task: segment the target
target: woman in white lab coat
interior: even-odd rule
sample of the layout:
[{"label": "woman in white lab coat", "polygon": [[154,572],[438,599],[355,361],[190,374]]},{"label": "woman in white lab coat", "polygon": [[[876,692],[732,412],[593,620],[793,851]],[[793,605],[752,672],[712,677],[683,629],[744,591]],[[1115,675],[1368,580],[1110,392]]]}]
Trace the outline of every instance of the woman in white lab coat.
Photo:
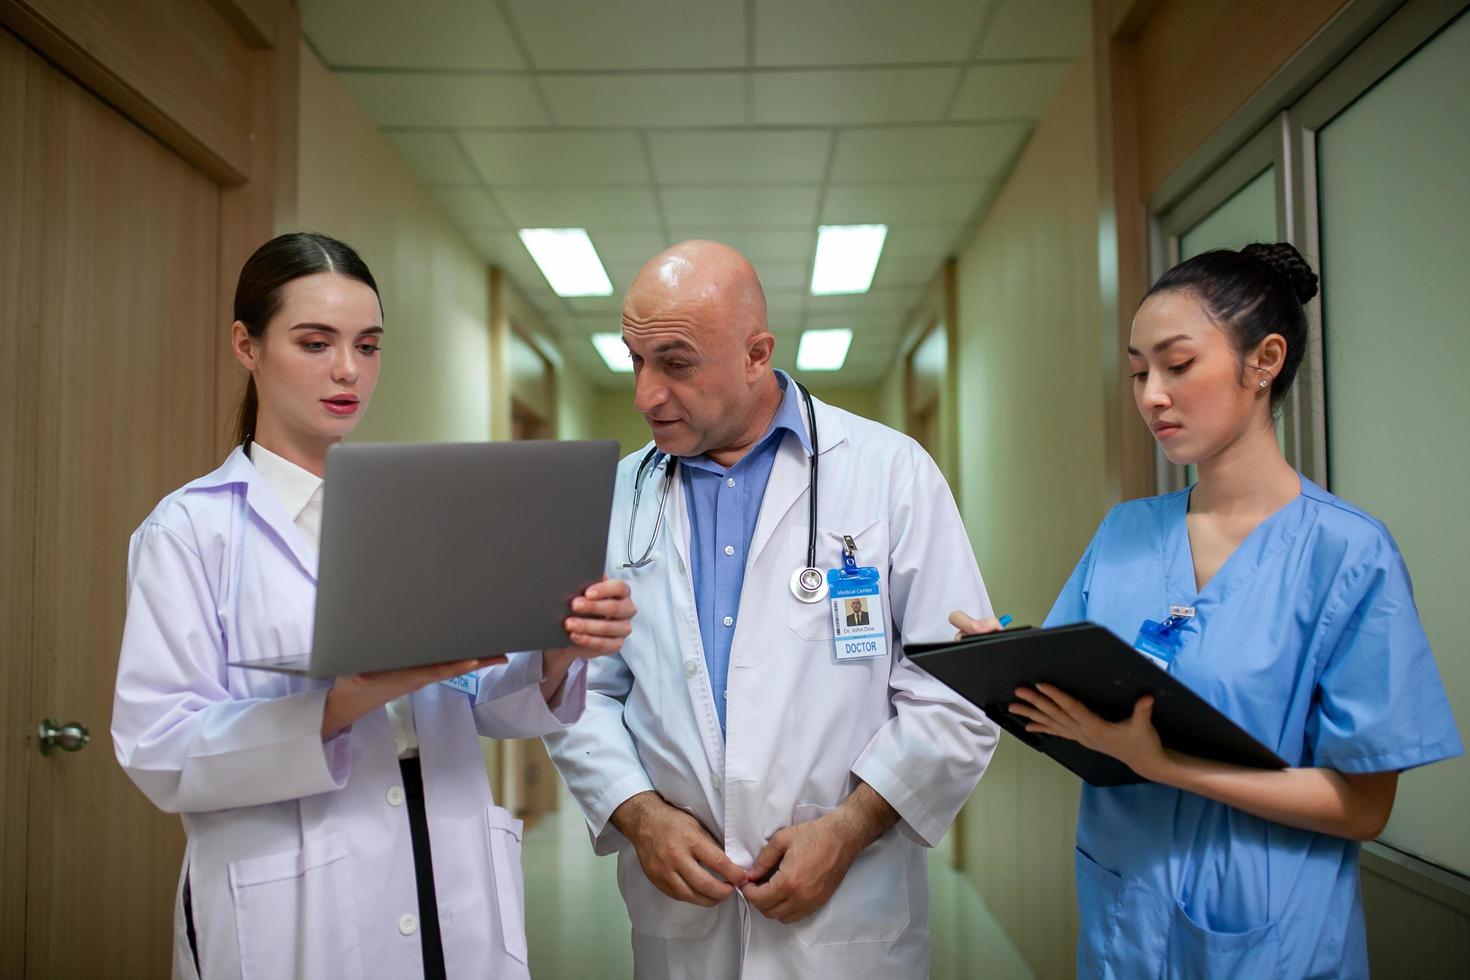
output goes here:
[{"label": "woman in white lab coat", "polygon": [[[192,978],[527,977],[519,823],[493,801],[476,733],[497,738],[534,737],[563,728],[580,717],[585,701],[585,658],[618,650],[634,611],[625,582],[602,582],[574,601],[567,648],[324,681],[229,667],[226,662],[283,656],[310,649],[323,473],[327,447],[349,434],[364,413],[377,381],[383,315],[371,272],[351,248],[324,235],[283,234],[260,248],[243,267],[236,293],[232,349],[251,375],[239,423],[240,444],[217,470],[167,495],[133,536],[129,555],[128,608],[118,673],[112,731],[117,757],[137,786],[161,809],[181,814],[188,840],[175,909],[174,976]],[[438,682],[474,669],[482,673],[475,698]]]}]

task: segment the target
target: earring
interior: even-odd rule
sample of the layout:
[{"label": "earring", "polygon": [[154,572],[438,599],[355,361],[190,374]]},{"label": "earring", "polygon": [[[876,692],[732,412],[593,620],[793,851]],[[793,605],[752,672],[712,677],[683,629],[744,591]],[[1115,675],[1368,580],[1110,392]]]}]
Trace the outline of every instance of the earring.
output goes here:
[{"label": "earring", "polygon": [[1268,380],[1264,379],[1259,382],[1259,387],[1264,389],[1269,387],[1270,383]]}]

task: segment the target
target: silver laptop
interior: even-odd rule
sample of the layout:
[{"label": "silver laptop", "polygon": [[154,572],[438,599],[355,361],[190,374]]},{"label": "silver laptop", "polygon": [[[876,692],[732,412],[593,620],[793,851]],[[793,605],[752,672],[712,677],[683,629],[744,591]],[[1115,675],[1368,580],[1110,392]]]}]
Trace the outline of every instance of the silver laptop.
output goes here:
[{"label": "silver laptop", "polygon": [[563,623],[572,599],[603,576],[618,446],[612,441],[531,441],[445,444],[338,444],[327,455],[313,643],[310,651],[274,659],[234,662],[229,666],[322,677],[386,670],[567,645]]}]

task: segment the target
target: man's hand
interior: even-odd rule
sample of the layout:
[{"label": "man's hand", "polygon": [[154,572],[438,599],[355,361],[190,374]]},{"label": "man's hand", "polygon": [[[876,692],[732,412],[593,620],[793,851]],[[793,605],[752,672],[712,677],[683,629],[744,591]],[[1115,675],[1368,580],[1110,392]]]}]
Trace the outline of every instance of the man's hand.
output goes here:
[{"label": "man's hand", "polygon": [[663,893],[674,899],[704,907],[713,907],[729,897],[747,878],[745,872],[728,857],[720,846],[693,816],[665,802],[656,792],[648,791],[629,798],[613,812],[610,822],[633,843],[645,876]]},{"label": "man's hand", "polygon": [[619,652],[623,642],[631,632],[631,621],[638,611],[632,600],[629,584],[623,580],[605,578],[590,586],[571,602],[571,610],[575,615],[566,619],[563,624],[572,646],[548,649],[543,652],[543,673],[541,691],[548,704],[555,707],[560,698],[560,688],[573,662],[578,659],[590,659]]},{"label": "man's hand", "polygon": [[830,900],[858,855],[897,821],[898,816],[891,806],[865,783],[861,783],[842,805],[817,820],[786,828],[776,833],[758,856],[749,876],[751,883],[740,889],[748,901],[767,917],[789,925],[808,916]]}]

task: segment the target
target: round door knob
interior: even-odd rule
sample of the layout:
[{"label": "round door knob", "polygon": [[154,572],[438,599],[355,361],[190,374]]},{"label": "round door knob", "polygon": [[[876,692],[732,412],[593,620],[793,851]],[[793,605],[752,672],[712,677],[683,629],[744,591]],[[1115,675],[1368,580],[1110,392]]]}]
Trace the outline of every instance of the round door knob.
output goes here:
[{"label": "round door knob", "polygon": [[90,734],[87,728],[78,722],[72,722],[62,726],[53,719],[47,718],[38,727],[40,750],[43,754],[49,754],[55,747],[67,752],[76,752],[87,746],[90,740]]}]

